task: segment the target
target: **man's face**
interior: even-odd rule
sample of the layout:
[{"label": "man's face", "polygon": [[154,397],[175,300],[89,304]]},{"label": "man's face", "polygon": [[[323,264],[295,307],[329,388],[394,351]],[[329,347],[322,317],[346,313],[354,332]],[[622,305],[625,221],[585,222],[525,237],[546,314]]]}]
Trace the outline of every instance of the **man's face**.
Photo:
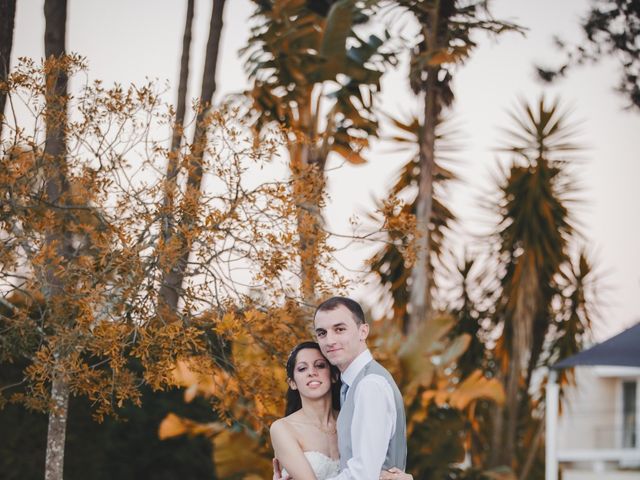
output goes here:
[{"label": "man's face", "polygon": [[336,309],[317,312],[314,321],[316,336],[322,351],[326,358],[342,372],[347,368],[356,357],[366,349],[366,339],[370,328],[366,323],[358,325],[350,311],[341,304]]}]

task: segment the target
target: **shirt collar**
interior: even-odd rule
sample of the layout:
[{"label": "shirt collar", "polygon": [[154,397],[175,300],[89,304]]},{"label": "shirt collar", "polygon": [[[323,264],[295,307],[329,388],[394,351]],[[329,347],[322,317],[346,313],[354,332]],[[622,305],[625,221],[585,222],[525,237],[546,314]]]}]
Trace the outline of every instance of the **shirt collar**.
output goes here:
[{"label": "shirt collar", "polygon": [[341,380],[349,386],[352,384],[356,377],[365,366],[367,364],[373,359],[372,355],[368,349],[359,354],[351,363],[344,372],[341,373]]}]

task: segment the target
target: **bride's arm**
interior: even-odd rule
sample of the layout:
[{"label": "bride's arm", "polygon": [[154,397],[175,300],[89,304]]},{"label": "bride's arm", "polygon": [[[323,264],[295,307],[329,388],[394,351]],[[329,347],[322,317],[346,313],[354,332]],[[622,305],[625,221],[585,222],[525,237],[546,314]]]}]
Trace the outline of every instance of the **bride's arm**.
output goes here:
[{"label": "bride's arm", "polygon": [[273,423],[270,429],[271,442],[275,452],[275,456],[286,470],[289,476],[296,480],[317,480],[314,473],[297,440],[293,432],[282,418]]}]

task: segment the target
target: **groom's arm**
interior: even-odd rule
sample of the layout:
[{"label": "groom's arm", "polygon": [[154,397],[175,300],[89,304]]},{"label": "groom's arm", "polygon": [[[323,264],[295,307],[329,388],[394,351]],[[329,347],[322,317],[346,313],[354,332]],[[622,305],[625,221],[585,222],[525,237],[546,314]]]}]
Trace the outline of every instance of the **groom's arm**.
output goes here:
[{"label": "groom's arm", "polygon": [[352,458],[347,461],[346,468],[337,476],[330,480],[378,480],[387,452],[390,440],[395,431],[396,410],[391,387],[383,377],[378,375],[368,375],[359,382],[356,388],[354,400],[355,404],[353,420],[351,426]]}]

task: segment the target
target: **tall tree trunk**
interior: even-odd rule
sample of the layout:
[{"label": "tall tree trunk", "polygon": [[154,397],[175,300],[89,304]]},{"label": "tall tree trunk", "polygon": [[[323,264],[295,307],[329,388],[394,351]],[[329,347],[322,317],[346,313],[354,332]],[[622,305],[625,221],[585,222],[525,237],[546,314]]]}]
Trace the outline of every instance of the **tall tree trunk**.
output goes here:
[{"label": "tall tree trunk", "polygon": [[[206,116],[209,111],[216,88],[216,71],[220,41],[223,24],[223,16],[225,0],[214,0],[212,10],[209,34],[207,45],[200,100],[201,104],[197,115],[192,150],[189,158],[188,167],[187,183],[184,202],[185,216],[183,220],[184,230],[188,231],[195,222],[202,185],[203,171],[203,160],[206,143]],[[166,300],[166,304],[172,312],[176,313],[190,253],[190,241],[182,235],[179,238],[179,257],[163,280],[160,293],[161,298]]]},{"label": "tall tree trunk", "polygon": [[[183,39],[178,90],[176,112],[176,120],[172,137],[171,151],[174,152],[180,148],[186,108],[186,102],[189,73],[190,50],[192,37],[192,28],[194,13],[194,6],[195,0],[188,0]],[[175,175],[177,168],[177,162],[175,162],[174,168],[169,170],[169,173]]]},{"label": "tall tree trunk", "polygon": [[200,96],[201,104],[196,120],[196,125],[193,142],[193,149],[190,159],[187,186],[195,191],[200,191],[203,170],[203,158],[206,141],[206,117],[210,110],[213,100],[213,96],[216,90],[216,73],[220,41],[223,25],[223,16],[225,0],[214,0],[212,10],[209,34],[206,50],[205,62]]},{"label": "tall tree trunk", "polygon": [[518,477],[519,480],[527,480],[535,459],[539,448],[540,442],[544,433],[545,429],[545,420],[544,415],[540,420],[535,433],[531,442],[529,446],[529,451],[528,451]]},{"label": "tall tree trunk", "polygon": [[313,101],[313,88],[309,88],[307,92],[300,95],[299,120],[296,128],[307,137],[305,141],[296,141],[289,146],[290,164],[294,194],[294,200],[297,210],[297,231],[299,239],[300,273],[300,279],[302,302],[309,309],[314,309],[318,302],[316,288],[319,280],[318,263],[321,247],[323,241],[324,223],[322,216],[322,208],[324,192],[326,184],[325,171],[326,157],[321,153],[325,150],[315,148],[315,134],[316,128],[312,105]]},{"label": "tall tree trunk", "polygon": [[437,68],[433,73],[429,73],[428,85],[424,104],[425,118],[420,141],[420,173],[416,212],[416,228],[418,235],[416,249],[416,259],[411,272],[410,302],[411,310],[409,316],[408,324],[405,328],[406,334],[415,331],[421,323],[426,321],[431,308],[431,288],[430,239],[429,224],[431,219],[433,207],[433,188],[435,133],[435,125],[437,121],[437,99],[435,75],[437,74]]},{"label": "tall tree trunk", "polygon": [[307,308],[314,308],[318,301],[316,288],[319,280],[318,262],[324,233],[321,203],[326,183],[324,168],[318,163],[306,163],[302,162],[295,166],[291,165],[297,209],[297,228],[299,239],[301,294],[303,303]]},{"label": "tall tree trunk", "polygon": [[[68,81],[67,74],[61,63],[66,51],[65,47],[66,25],[66,14],[67,4],[66,0],[45,0],[44,9],[46,23],[45,28],[45,54],[46,60],[53,67],[48,69],[46,90],[47,102],[45,155],[51,158],[46,159],[55,163],[59,178],[49,182],[54,189],[58,182],[61,188],[64,183],[62,179],[66,170],[64,166],[65,162],[64,156],[65,152],[65,130],[67,110],[67,87]],[[60,197],[62,192],[52,192],[55,194],[48,200],[57,201]]]},{"label": "tall tree trunk", "polygon": [[539,292],[534,259],[529,255],[524,254],[520,259],[516,275],[520,276],[516,292],[517,297],[511,321],[511,349],[506,388],[506,398],[505,405],[506,421],[504,427],[504,446],[501,450],[502,454],[502,464],[512,466],[514,470],[518,467],[515,462],[516,454],[519,415],[522,395],[525,388],[524,379],[528,366],[533,326],[533,320],[539,304]]},{"label": "tall tree trunk", "polygon": [[[429,225],[431,221],[433,206],[433,180],[435,164],[435,133],[441,107],[440,94],[438,87],[438,76],[439,66],[432,66],[427,69],[427,75],[424,102],[424,121],[419,141],[420,175],[416,212],[416,228],[418,235],[416,247],[416,259],[411,271],[410,304],[410,311],[408,323],[405,327],[405,332],[409,333],[415,331],[421,323],[426,322],[431,309],[431,287],[430,238]],[[432,16],[431,25],[423,26],[423,32],[428,48],[433,51],[437,51],[442,47],[438,42],[438,34],[440,18],[440,9],[439,3]]]},{"label": "tall tree trunk", "polygon": [[45,480],[63,480],[63,473],[67,416],[68,418],[69,387],[62,375],[56,375],[53,380],[51,390],[52,409],[49,415],[45,468]]},{"label": "tall tree trunk", "polygon": [[[176,111],[176,116],[167,168],[165,197],[163,202],[164,214],[162,229],[162,236],[165,246],[170,239],[175,228],[174,215],[175,196],[177,188],[177,177],[179,165],[181,140],[183,134],[189,74],[189,63],[195,0],[188,0],[183,38]],[[176,310],[179,298],[179,288],[170,288],[169,283],[163,283],[160,292],[160,298],[172,311]]]},{"label": "tall tree trunk", "polygon": [[[491,409],[491,423],[492,427],[490,448],[488,458],[488,467],[493,468],[500,466],[500,463],[502,459],[501,454],[503,446],[504,420],[505,411],[504,406],[494,402]],[[504,380],[500,379],[501,383]],[[501,372],[499,375],[503,376]]]},{"label": "tall tree trunk", "polygon": [[517,284],[513,285],[511,295],[516,296],[516,300],[512,310],[508,312],[506,321],[510,322],[510,335],[509,344],[504,346],[508,351],[508,363],[506,367],[505,388],[505,406],[496,410],[496,414],[501,418],[494,418],[494,438],[490,466],[506,465],[517,471],[518,467],[516,462],[518,427],[519,422],[522,396],[526,393],[527,386],[525,380],[531,353],[531,342],[533,335],[533,321],[540,304],[540,290],[533,257],[525,254],[520,257],[513,277],[518,279]]},{"label": "tall tree trunk", "polygon": [[[5,82],[10,70],[10,62],[12,49],[14,25],[15,21],[16,4],[16,0],[0,0],[0,12],[2,12],[0,19],[0,83]],[[2,130],[4,122],[4,114],[7,94],[3,91],[0,91],[0,141],[2,137]]]},{"label": "tall tree trunk", "polygon": [[[46,83],[46,135],[44,157],[45,166],[49,174],[45,186],[47,199],[54,210],[54,215],[59,215],[56,206],[65,202],[64,196],[68,189],[66,158],[67,86],[68,80],[63,58],[65,51],[67,0],[45,0],[44,6],[45,22],[45,54],[48,64]],[[69,388],[62,371],[61,360],[65,356],[65,351],[56,351],[51,394],[53,404],[50,412],[47,439],[45,474],[46,480],[63,480],[65,438]],[[57,259],[46,270],[45,298],[51,310],[57,310],[56,303],[60,302],[64,291],[64,282],[55,271],[59,262],[62,266],[70,258],[72,250],[69,232],[64,227],[50,230],[45,239],[46,244],[55,248]],[[65,222],[55,222],[63,226]]]}]

